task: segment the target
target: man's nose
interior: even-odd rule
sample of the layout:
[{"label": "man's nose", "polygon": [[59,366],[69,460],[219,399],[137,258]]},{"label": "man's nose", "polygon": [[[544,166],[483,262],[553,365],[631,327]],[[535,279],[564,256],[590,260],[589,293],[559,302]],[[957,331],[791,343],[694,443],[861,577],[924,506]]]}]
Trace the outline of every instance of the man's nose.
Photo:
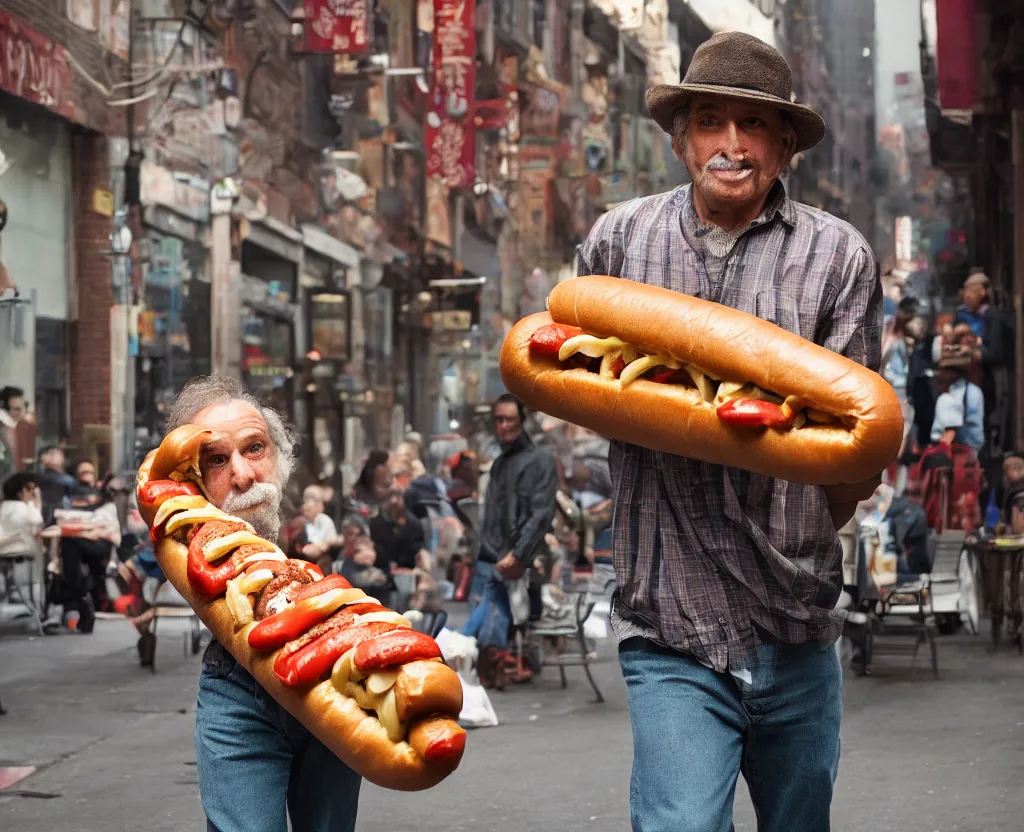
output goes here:
[{"label": "man's nose", "polygon": [[232,454],[231,461],[231,484],[234,489],[239,492],[244,492],[250,489],[255,481],[255,474],[250,464],[241,454],[236,451]]},{"label": "man's nose", "polygon": [[726,137],[727,149],[730,154],[738,154],[744,150],[740,133],[734,120],[729,120],[726,127]]}]

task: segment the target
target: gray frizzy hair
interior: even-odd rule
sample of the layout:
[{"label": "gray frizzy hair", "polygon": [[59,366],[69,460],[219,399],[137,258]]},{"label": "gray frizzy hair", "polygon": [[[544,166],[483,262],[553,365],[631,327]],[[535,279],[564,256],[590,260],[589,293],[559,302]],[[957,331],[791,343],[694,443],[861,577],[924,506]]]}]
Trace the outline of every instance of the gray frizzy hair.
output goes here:
[{"label": "gray frizzy hair", "polygon": [[223,376],[198,376],[186,383],[169,411],[166,428],[168,432],[188,423],[200,412],[212,406],[238,400],[244,401],[257,409],[265,420],[271,440],[277,452],[276,464],[282,488],[288,481],[294,466],[294,454],[295,438],[286,426],[282,417],[277,411],[263,404],[238,381],[232,378]]}]

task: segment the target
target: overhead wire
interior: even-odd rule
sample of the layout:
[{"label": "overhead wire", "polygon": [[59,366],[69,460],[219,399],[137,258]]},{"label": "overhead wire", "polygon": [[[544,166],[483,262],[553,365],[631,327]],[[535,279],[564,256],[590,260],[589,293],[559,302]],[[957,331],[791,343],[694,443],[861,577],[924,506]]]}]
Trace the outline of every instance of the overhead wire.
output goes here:
[{"label": "overhead wire", "polygon": [[[84,80],[102,94],[107,100],[113,98],[116,90],[147,85],[160,79],[167,74],[168,67],[183,40],[183,36],[187,21],[182,21],[171,47],[159,66],[142,79],[135,79],[115,83],[108,87],[92,76],[76,58],[69,49],[65,52],[71,65]],[[132,98],[107,102],[115,106],[125,106],[132,103],[138,103],[139,99]]]}]

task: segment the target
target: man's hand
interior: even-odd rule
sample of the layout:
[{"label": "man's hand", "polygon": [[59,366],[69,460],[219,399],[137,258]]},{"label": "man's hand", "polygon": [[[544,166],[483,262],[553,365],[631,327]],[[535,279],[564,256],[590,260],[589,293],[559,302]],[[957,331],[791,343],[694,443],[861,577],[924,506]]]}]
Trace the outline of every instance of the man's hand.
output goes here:
[{"label": "man's hand", "polygon": [[520,578],[525,573],[525,568],[515,556],[513,553],[509,553],[496,563],[496,570],[506,579],[513,580]]}]

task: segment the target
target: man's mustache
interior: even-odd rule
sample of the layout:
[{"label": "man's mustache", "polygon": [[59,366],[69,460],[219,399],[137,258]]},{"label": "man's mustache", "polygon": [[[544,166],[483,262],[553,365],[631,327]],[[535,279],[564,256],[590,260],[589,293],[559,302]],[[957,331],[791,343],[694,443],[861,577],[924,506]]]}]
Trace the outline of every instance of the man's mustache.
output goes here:
[{"label": "man's mustache", "polygon": [[265,504],[274,505],[279,505],[282,497],[282,489],[277,484],[266,482],[255,482],[248,490],[242,493],[232,492],[224,499],[221,509],[227,512],[241,511]]},{"label": "man's mustache", "polygon": [[705,166],[704,171],[706,172],[719,170],[724,171],[738,171],[752,168],[754,166],[746,159],[732,160],[721,154],[714,156]]}]

